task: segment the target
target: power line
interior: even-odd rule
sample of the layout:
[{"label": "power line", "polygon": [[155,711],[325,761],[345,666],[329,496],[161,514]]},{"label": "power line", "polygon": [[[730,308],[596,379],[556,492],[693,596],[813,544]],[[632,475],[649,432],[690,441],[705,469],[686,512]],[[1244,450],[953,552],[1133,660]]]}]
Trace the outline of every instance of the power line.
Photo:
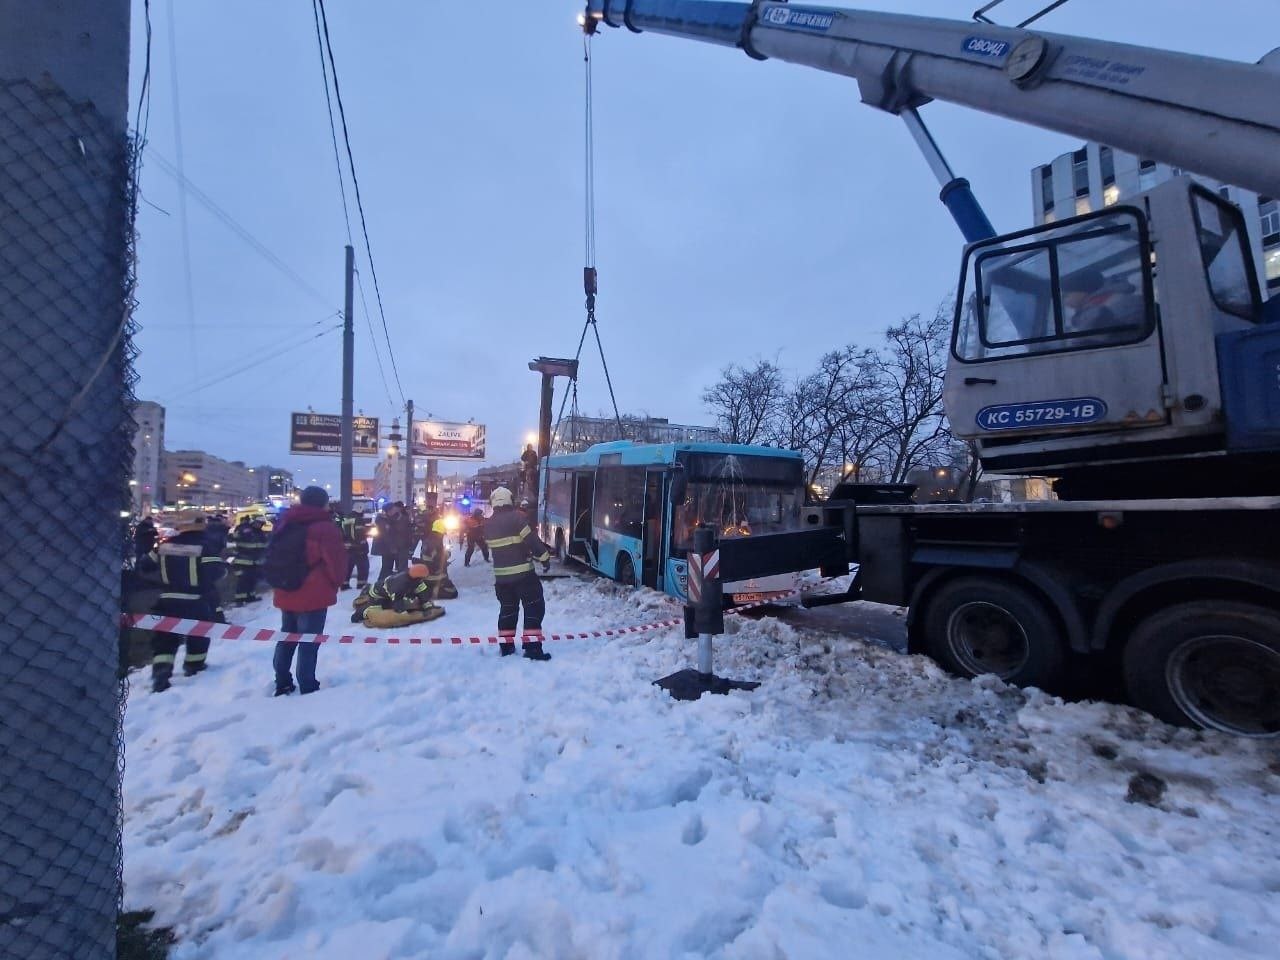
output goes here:
[{"label": "power line", "polygon": [[[345,189],[345,179],[337,139],[336,126],[333,113],[332,99],[330,95],[329,72],[326,62],[325,49],[321,31],[320,13],[316,0],[312,0],[313,14],[322,73],[328,118],[336,170],[338,175],[342,208],[347,235],[348,244],[353,244],[349,214],[349,205]],[[377,339],[372,326],[360,272],[356,272],[364,315],[379,374],[389,406],[394,407],[380,354]]]},{"label": "power line", "polygon": [[135,116],[133,154],[133,175],[130,216],[131,225],[136,222],[137,204],[139,198],[143,199],[140,188],[142,152],[146,142],[149,125],[152,34],[152,28],[150,0],[144,0],[145,45],[144,66]]},{"label": "power line", "polygon": [[148,147],[147,152],[162,170],[171,177],[196,200],[272,266],[322,305],[328,307],[333,305],[332,298],[321,292],[290,267],[209,196],[189,179],[178,168],[152,147]]},{"label": "power line", "polygon": [[366,296],[364,291],[360,271],[355,272],[364,316],[380,376],[389,406],[394,408],[395,404],[391,396],[380,355],[377,339],[372,326],[370,314],[368,309]]},{"label": "power line", "polygon": [[316,0],[312,0],[315,25],[327,110],[335,161],[339,184],[348,244],[352,245],[352,238],[348,204],[345,189],[345,180],[338,146],[330,92],[328,69],[326,65],[324,46],[321,36],[321,28]]},{"label": "power line", "polygon": [[168,28],[170,75],[172,95],[175,153],[179,188],[179,219],[187,321],[191,327],[189,340],[196,377],[199,378],[199,367],[197,343],[194,327],[195,313],[186,190],[185,185],[180,99],[177,56],[174,0],[169,0],[167,23]]},{"label": "power line", "polygon": [[298,342],[292,342],[271,353],[259,357],[251,362],[206,382],[193,387],[183,387],[184,396],[194,394],[224,382],[285,354],[309,345],[312,342],[342,329],[341,323],[324,329]]},{"label": "power line", "polygon": [[324,0],[317,0],[319,8],[328,60],[343,131],[343,135],[365,246],[389,357],[402,405],[404,401],[404,394],[391,341],[369,236],[365,214],[349,136],[349,132],[330,37]]}]

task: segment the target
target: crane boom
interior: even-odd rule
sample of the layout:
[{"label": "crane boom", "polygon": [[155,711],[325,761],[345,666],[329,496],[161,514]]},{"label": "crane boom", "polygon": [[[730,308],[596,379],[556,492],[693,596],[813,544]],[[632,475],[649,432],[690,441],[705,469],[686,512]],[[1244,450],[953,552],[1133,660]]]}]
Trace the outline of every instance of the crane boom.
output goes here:
[{"label": "crane boom", "polygon": [[1280,196],[1280,57],[1275,51],[1256,64],[980,23],[756,0],[748,3],[719,0],[588,0],[584,19],[589,30],[599,23],[737,47],[757,59],[774,58],[856,78],[864,103],[898,115],[931,100],[950,102],[1107,145],[1272,196]]}]

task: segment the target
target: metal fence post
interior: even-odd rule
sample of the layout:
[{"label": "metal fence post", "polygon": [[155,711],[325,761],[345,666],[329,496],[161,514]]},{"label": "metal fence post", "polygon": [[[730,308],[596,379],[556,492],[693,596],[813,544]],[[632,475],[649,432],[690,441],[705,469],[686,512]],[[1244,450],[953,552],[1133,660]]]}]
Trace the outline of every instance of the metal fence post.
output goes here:
[{"label": "metal fence post", "polygon": [[125,0],[67,0],[52,5],[0,0],[0,398],[0,500],[5,516],[0,543],[0,956],[38,960],[75,957],[114,958],[121,889],[120,788],[122,687],[119,674],[118,623],[132,425],[130,410],[132,281],[131,160],[126,133],[129,3]]}]

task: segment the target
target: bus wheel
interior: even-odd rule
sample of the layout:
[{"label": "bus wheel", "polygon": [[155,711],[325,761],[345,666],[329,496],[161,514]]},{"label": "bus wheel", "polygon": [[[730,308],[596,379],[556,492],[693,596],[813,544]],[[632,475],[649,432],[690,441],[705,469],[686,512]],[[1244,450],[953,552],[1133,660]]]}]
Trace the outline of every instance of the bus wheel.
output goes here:
[{"label": "bus wheel", "polygon": [[625,554],[618,560],[617,574],[616,578],[617,582],[629,588],[634,588],[638,585],[632,560],[629,555]]},{"label": "bus wheel", "polygon": [[1247,603],[1223,601],[1197,601],[1169,607],[1144,619],[1133,632],[1124,650],[1124,679],[1133,704],[1170,723],[1201,727],[1253,738],[1280,738],[1280,614],[1268,608]]},{"label": "bus wheel", "polygon": [[926,649],[932,657],[951,672],[966,678],[993,673],[1010,684],[1050,688],[1062,679],[1066,657],[1061,631],[1042,601],[1026,589],[1006,581],[980,577],[966,577],[947,582],[929,599],[924,619]]}]

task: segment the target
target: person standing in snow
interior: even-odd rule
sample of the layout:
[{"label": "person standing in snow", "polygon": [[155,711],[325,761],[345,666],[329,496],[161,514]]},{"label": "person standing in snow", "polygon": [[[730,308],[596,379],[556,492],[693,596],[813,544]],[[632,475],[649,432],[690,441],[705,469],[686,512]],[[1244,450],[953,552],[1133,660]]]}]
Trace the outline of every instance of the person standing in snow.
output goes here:
[{"label": "person standing in snow", "polygon": [[347,548],[348,564],[343,588],[350,588],[352,572],[356,577],[356,588],[362,591],[369,583],[369,565],[368,524],[361,509],[357,508],[341,521],[344,542]]},{"label": "person standing in snow", "polygon": [[464,560],[464,566],[469,566],[474,552],[478,548],[482,555],[484,562],[489,563],[488,545],[484,538],[484,515],[481,509],[475,508],[467,518],[465,524],[466,549]]},{"label": "person standing in snow", "polygon": [[[140,572],[157,574],[162,587],[154,611],[160,615],[202,621],[227,622],[220,606],[218,582],[226,576],[226,566],[218,554],[208,547],[206,515],[192,510],[177,519],[177,535],[163,543],[139,564]],[[152,690],[158,693],[169,689],[179,646],[186,642],[182,673],[189,678],[205,669],[210,642],[208,638],[155,631],[152,640]]]},{"label": "person standing in snow", "polygon": [[402,519],[402,506],[398,501],[387,505],[376,518],[375,525],[377,532],[373,545],[372,554],[381,558],[381,563],[377,579],[384,580],[393,574],[405,570],[410,552],[407,516]]},{"label": "person standing in snow", "polygon": [[544,573],[550,566],[550,549],[533,533],[524,516],[515,510],[512,492],[506,487],[497,487],[490,497],[494,513],[485,523],[484,531],[491,553],[495,579],[495,590],[500,606],[498,621],[501,656],[508,656],[515,652],[516,628],[522,605],[524,610],[523,657],[541,662],[552,658],[542,647],[542,622],[545,612],[545,600],[540,580],[534,570],[534,562],[541,563]]},{"label": "person standing in snow", "polygon": [[208,518],[206,532],[208,547],[208,552],[212,554],[221,555],[227,548],[230,531],[223,514],[217,513]]},{"label": "person standing in snow", "polygon": [[[271,562],[270,551],[274,545],[283,553],[289,540],[297,543],[298,534],[289,530],[302,526],[306,528],[298,552],[298,562],[305,568],[300,585],[295,589],[275,588],[272,602],[282,613],[282,630],[289,633],[317,634],[323,632],[328,609],[337,602],[340,585],[345,581],[348,558],[340,529],[333,521],[327,508],[328,496],[324,488],[309,486],[302,491],[299,504],[288,509],[273,530],[268,552],[268,566]],[[304,696],[320,688],[315,676],[318,647],[314,642],[301,643],[280,640],[276,645],[273,661],[276,683],[275,696],[287,695],[296,689],[291,672],[295,651],[297,655],[298,684]]]},{"label": "person standing in snow", "polygon": [[139,521],[134,530],[135,564],[141,563],[145,557],[154,550],[158,542],[158,532],[154,523],[150,516],[146,516]]},{"label": "person standing in snow", "polygon": [[231,537],[233,552],[231,564],[236,577],[234,600],[239,606],[261,599],[255,592],[267,541],[261,519],[246,516],[233,531]]}]

